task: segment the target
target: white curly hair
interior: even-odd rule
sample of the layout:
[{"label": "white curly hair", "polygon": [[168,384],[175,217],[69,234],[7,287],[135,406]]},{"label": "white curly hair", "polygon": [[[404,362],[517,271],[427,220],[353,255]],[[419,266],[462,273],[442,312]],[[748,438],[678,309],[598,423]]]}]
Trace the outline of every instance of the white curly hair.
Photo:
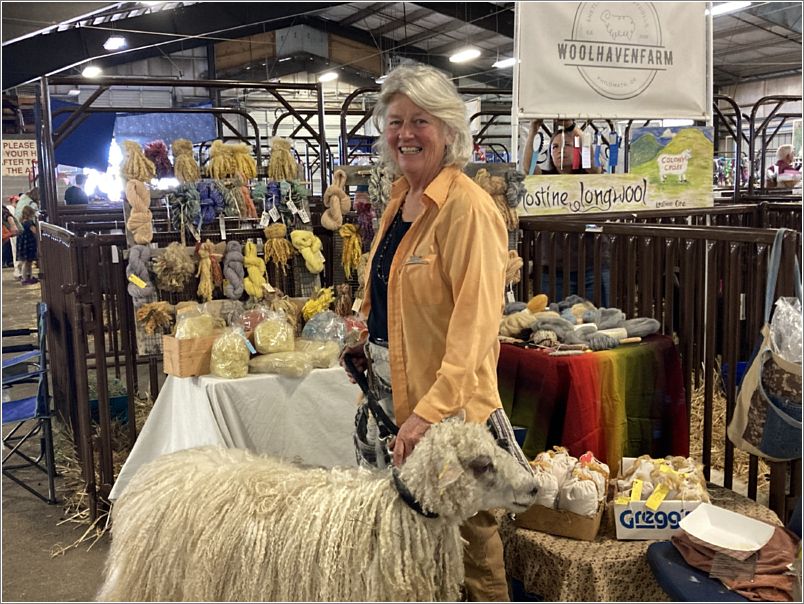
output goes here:
[{"label": "white curly hair", "polygon": [[[448,143],[443,162],[444,166],[455,166],[462,169],[470,159],[473,147],[473,142],[466,113],[466,106],[452,81],[448,79],[444,73],[430,66],[414,63],[403,63],[389,73],[382,85],[378,101],[373,110],[373,122],[378,132],[383,132],[388,107],[396,93],[407,96],[415,104],[429,113],[442,122],[453,141]],[[400,173],[394,157],[383,136],[378,136],[375,149],[382,161],[394,167],[395,171]]]}]

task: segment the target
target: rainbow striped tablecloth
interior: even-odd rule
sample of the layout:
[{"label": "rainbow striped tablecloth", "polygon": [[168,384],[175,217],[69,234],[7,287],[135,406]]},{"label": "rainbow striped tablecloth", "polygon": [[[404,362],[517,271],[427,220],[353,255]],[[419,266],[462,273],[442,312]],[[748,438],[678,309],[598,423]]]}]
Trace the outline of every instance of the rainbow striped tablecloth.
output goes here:
[{"label": "rainbow striped tablecloth", "polygon": [[529,458],[555,445],[564,445],[575,457],[589,450],[608,465],[615,476],[621,457],[648,454],[654,457],[689,454],[689,431],[680,358],[672,340],[667,336],[651,335],[638,344],[623,345],[612,350],[573,356],[552,356],[538,349],[528,349],[509,344],[502,344],[498,368],[499,391],[506,411],[513,425],[529,428],[523,448]]}]

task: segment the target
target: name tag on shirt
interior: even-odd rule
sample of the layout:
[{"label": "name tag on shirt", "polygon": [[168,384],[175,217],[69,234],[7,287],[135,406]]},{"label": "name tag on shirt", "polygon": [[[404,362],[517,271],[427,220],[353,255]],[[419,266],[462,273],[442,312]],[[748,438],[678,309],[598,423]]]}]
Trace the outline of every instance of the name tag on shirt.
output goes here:
[{"label": "name tag on shirt", "polygon": [[425,265],[431,263],[428,259],[415,255],[411,255],[405,264],[408,265]]}]

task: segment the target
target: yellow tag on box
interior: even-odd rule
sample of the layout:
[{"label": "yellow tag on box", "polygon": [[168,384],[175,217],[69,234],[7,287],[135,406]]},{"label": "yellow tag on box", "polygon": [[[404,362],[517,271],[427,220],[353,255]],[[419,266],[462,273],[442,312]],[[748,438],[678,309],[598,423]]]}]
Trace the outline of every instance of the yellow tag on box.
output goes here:
[{"label": "yellow tag on box", "polygon": [[640,501],[642,492],[643,485],[643,481],[639,479],[635,479],[633,482],[632,487],[630,501]]},{"label": "yellow tag on box", "polygon": [[653,511],[656,511],[669,493],[669,488],[664,484],[660,484],[653,492],[646,502],[646,507]]},{"label": "yellow tag on box", "polygon": [[147,287],[147,284],[140,278],[136,275],[135,274],[131,274],[128,278],[129,281],[134,284],[138,287],[143,289]]}]

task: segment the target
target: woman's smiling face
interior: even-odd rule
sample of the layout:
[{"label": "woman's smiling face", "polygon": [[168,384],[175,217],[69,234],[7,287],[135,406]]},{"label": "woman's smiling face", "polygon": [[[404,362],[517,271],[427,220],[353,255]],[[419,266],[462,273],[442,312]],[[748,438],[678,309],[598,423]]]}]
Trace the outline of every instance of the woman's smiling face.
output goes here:
[{"label": "woman's smiling face", "polygon": [[442,168],[448,140],[447,129],[442,121],[413,103],[406,95],[396,94],[389,104],[386,114],[384,135],[388,146],[400,169],[411,184],[425,186],[435,178]]}]

